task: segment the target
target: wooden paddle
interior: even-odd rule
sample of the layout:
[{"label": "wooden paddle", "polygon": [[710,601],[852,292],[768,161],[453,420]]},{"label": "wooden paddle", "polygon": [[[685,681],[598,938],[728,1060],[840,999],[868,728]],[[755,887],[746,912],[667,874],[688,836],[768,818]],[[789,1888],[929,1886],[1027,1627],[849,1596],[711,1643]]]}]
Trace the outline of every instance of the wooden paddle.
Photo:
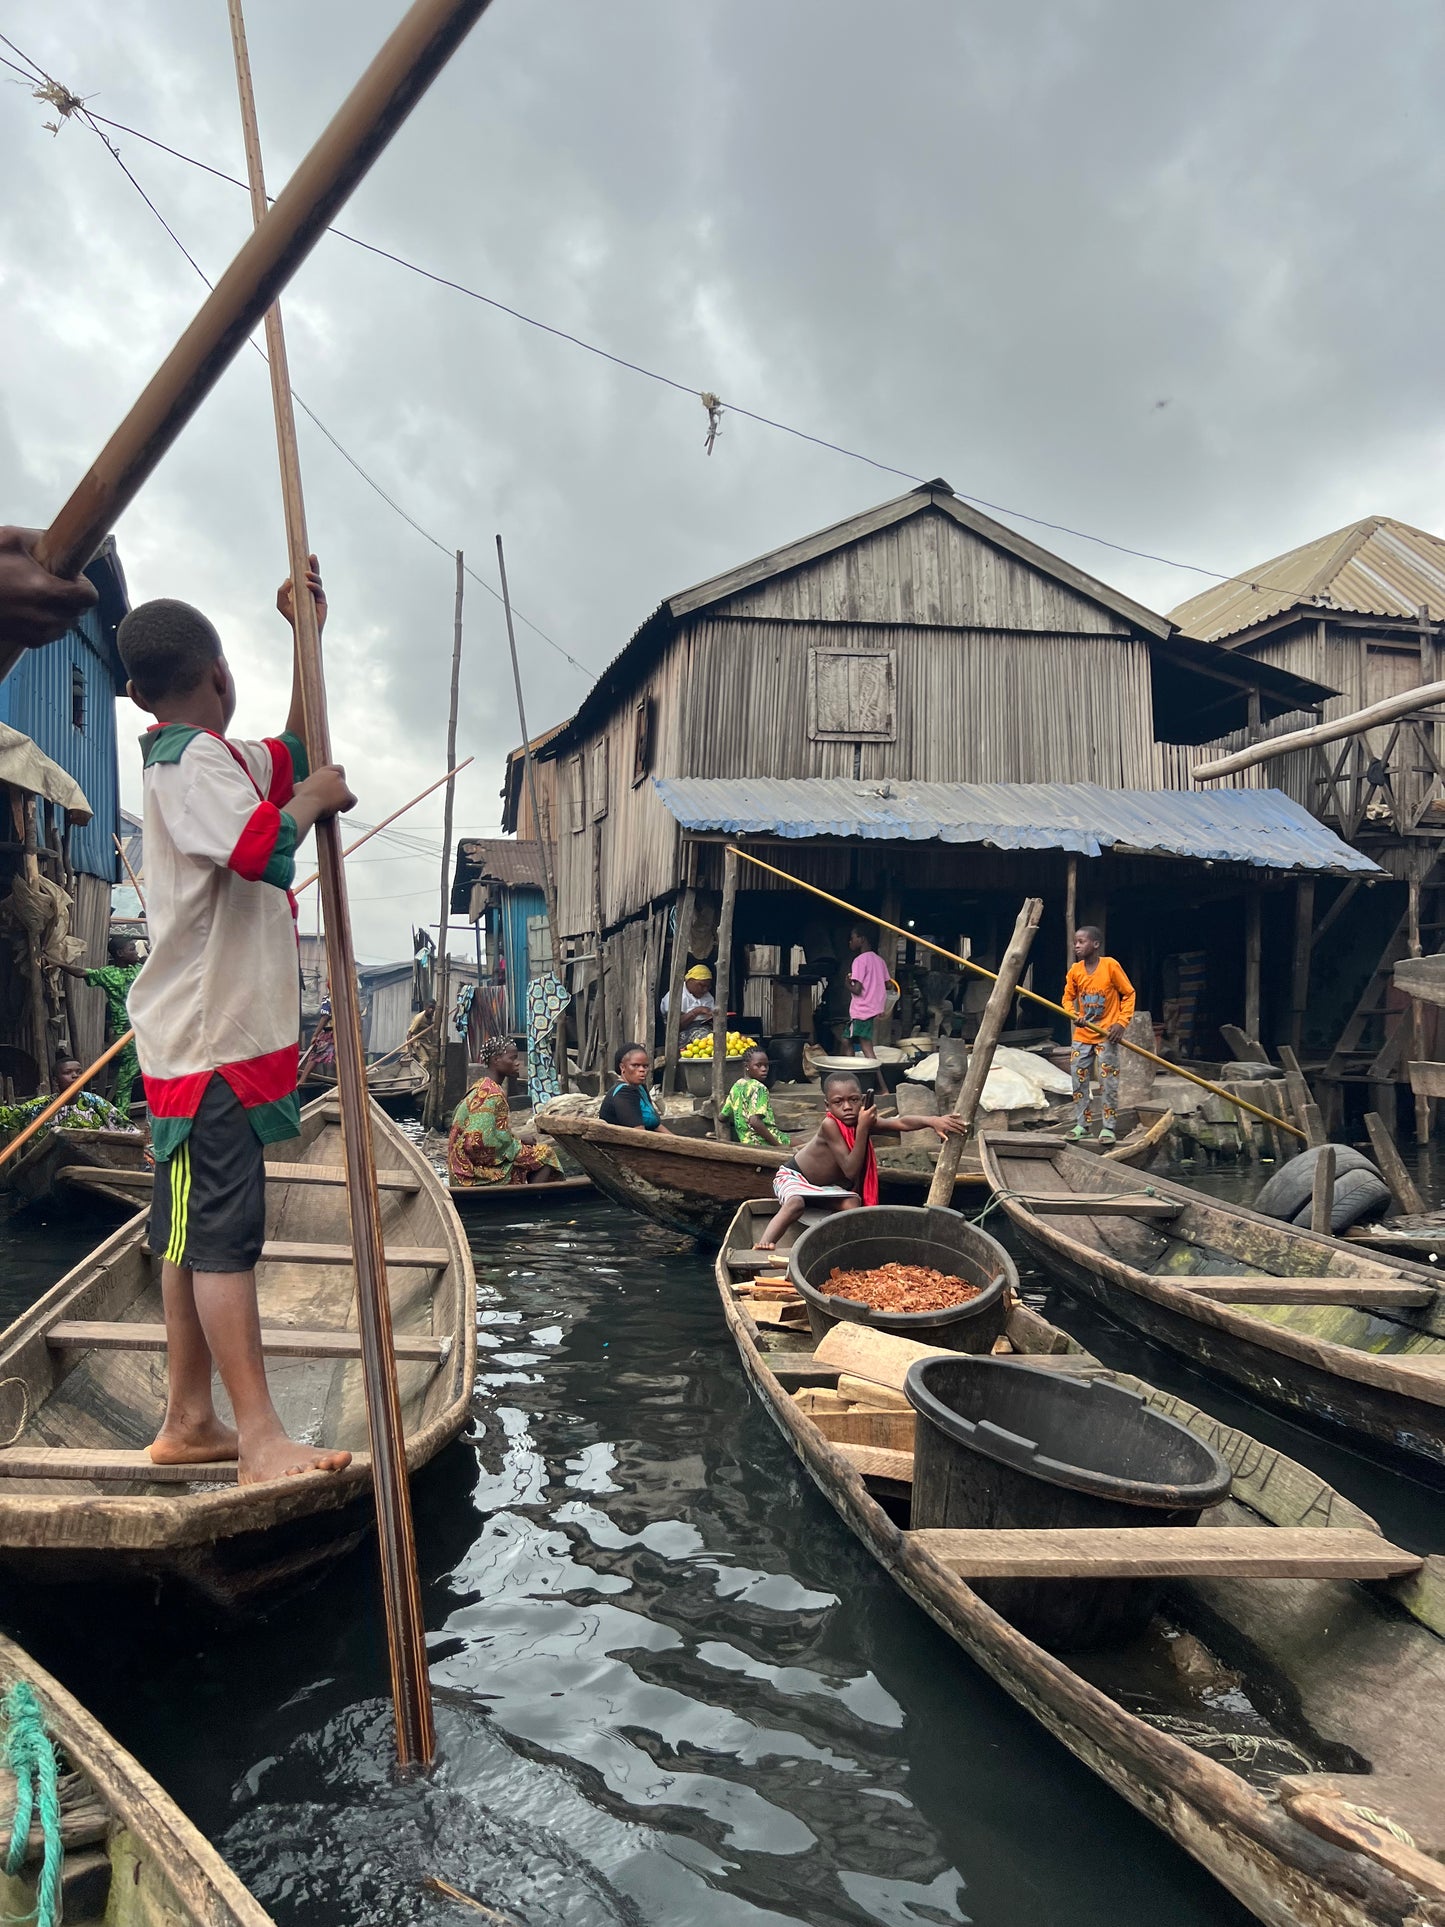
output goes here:
[{"label": "wooden paddle", "polygon": [[931,1206],[946,1206],[950,1203],[962,1153],[973,1126],[979,1102],[1010,1007],[1043,912],[1043,899],[1029,898],[1024,901],[987,1002],[970,1056],[966,1073],[953,1107],[953,1114],[964,1122],[965,1132],[942,1140],[926,1203]]},{"label": "wooden paddle", "polygon": [[[994,980],[997,974],[967,958],[952,952],[869,911],[865,911],[735,846],[725,846],[737,856],[849,913],[853,917],[886,930],[976,974]],[[1120,1039],[1121,1046],[1169,1073],[1184,1078],[1272,1126],[1308,1143],[1307,1132],[1247,1102],[1235,1093],[1161,1057],[1125,1037]],[[1020,987],[1013,994],[1104,1037],[1103,1030],[1032,990]]]},{"label": "wooden paddle", "polygon": [[[332,1012],[358,1319],[399,1765],[428,1767],[435,1757],[435,1738],[376,1167],[369,1111],[359,995],[339,824],[334,816],[315,824],[333,1000]],[[308,758],[314,767],[333,762],[316,601],[308,588],[310,553],[287,353],[279,302],[272,302],[264,316],[295,616],[296,667],[304,712]],[[249,183],[257,235],[270,220],[241,2],[228,0]]]}]

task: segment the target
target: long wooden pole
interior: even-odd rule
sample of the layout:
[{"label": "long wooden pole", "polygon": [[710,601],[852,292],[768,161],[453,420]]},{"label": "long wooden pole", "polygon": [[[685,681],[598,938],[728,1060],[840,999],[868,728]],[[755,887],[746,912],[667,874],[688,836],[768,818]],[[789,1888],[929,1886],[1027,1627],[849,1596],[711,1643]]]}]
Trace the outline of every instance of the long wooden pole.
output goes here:
[{"label": "long wooden pole", "polygon": [[[30,1010],[40,1095],[49,1096],[52,1090],[52,1056],[49,1013],[45,991],[38,933],[32,929],[26,929],[25,939],[30,998]],[[28,883],[38,891],[40,873],[35,798],[26,794],[21,805],[21,836],[24,874]]]},{"label": "long wooden pole", "polygon": [[1043,911],[1043,899],[1029,897],[1023,904],[989,996],[969,1058],[967,1070],[952,1111],[965,1124],[965,1132],[942,1141],[927,1200],[930,1207],[950,1204],[964,1145],[972,1130],[983,1088]]},{"label": "long wooden pole", "polygon": [[[452,881],[451,870],[455,788],[447,788],[444,810],[438,950],[438,992],[435,1019],[435,1050],[430,1079],[424,1101],[426,1125],[435,1127],[442,1109],[446,1079],[446,1021],[449,1004],[448,967],[449,920]],[[463,609],[465,574],[464,552],[455,551],[454,625],[447,734],[447,771],[455,768],[463,625]]]},{"label": "long wooden pole", "polygon": [[[376,1172],[354,952],[339,824],[334,817],[315,824],[331,980],[344,1160],[358,1300],[358,1318],[395,1717],[397,1755],[401,1767],[428,1766],[435,1756],[435,1739]],[[305,718],[308,757],[317,767],[333,760],[316,604],[307,587],[310,551],[285,341],[278,303],[266,309],[265,322],[296,626],[296,662]],[[228,0],[253,217],[259,231],[269,217],[241,0]]]},{"label": "long wooden pole", "polygon": [[539,807],[533,754],[526,719],[502,537],[500,531],[495,537],[516,704],[523,747],[524,771],[532,817],[541,855],[547,911],[552,938],[554,965],[560,958],[560,940],[557,923],[557,892],[548,842]]},{"label": "long wooden pole", "polygon": [[[221,279],[36,546],[36,558],[55,575],[72,578],[84,567],[122,511],[128,506],[337,213],[486,8],[491,0],[415,0]],[[20,649],[0,644],[0,681],[19,657]]]},{"label": "long wooden pole", "polygon": [[[739,848],[737,856],[865,921],[893,929],[919,946],[987,979],[995,980],[997,974],[912,932],[905,932],[892,925],[884,925],[881,918],[812,885]],[[1234,1093],[1150,1051],[1125,1037],[1120,1039],[1121,1045],[1172,1075],[1180,1076],[1271,1125],[1308,1142],[1307,1133],[1252,1105]],[[1013,994],[1102,1036],[1103,1030],[1037,993],[1020,987]]]},{"label": "long wooden pole", "polygon": [[[28,1140],[41,1130],[57,1112],[86,1086],[94,1075],[114,1058],[123,1047],[134,1040],[134,1030],[130,1029],[117,1039],[18,1134],[0,1148],[0,1167],[10,1160]],[[342,855],[347,858],[441,785],[452,780],[475,759],[469,757],[459,764],[456,771],[439,779],[382,820],[345,848]],[[297,895],[317,882],[319,873],[313,873],[294,888]]]},{"label": "long wooden pole", "polygon": [[1295,751],[1329,743],[1362,732],[1420,709],[1445,703],[1445,681],[1436,681],[1409,689],[1332,720],[1283,734],[1194,767],[1193,778],[1200,781],[1226,776]]}]

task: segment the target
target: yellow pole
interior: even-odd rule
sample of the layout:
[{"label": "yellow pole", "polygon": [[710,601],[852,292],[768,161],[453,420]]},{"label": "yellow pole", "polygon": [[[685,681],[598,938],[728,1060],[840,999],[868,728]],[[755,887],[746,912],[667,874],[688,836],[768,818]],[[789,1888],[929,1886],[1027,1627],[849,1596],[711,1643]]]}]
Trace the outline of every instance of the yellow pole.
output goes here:
[{"label": "yellow pole", "polygon": [[[726,848],[742,859],[834,905],[858,919],[887,930],[981,976],[996,982],[997,974],[970,960],[935,944],[796,877],[735,846],[727,844]],[[1267,1113],[1220,1086],[1124,1038],[1122,1046],[1171,1074],[1180,1076],[1279,1129],[1283,1129],[1308,1144],[1307,1134],[1274,1114]],[[1060,1004],[1022,987],[1014,994],[1103,1036],[1103,1029],[1073,1015]]]}]

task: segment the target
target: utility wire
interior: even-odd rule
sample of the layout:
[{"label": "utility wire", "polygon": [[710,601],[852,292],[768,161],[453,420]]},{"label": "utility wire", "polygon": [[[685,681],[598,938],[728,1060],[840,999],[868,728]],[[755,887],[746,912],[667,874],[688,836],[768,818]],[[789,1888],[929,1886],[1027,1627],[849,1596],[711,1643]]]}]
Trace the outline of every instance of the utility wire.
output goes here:
[{"label": "utility wire", "polygon": [[[696,399],[705,392],[625,357],[335,226],[326,232],[427,280],[467,297],[623,369]],[[957,489],[957,498],[997,515],[1081,540],[1138,559],[1209,578],[1219,585],[1240,585],[1256,593],[1271,588],[1297,597],[1298,585],[1274,584],[1250,574],[1231,574],[1141,549]],[[718,413],[729,413],[921,486],[929,478],[709,393]],[[63,116],[77,115],[143,142],[234,187],[249,191],[245,182],[146,133],[93,111],[78,97],[61,88],[66,103],[55,102]],[[455,553],[411,518],[349,454],[293,391],[295,401],[352,466],[420,535],[448,554]],[[59,86],[1,33],[0,40],[36,71],[32,74],[0,56],[0,61],[29,81],[40,77],[54,90]],[[499,601],[499,592],[468,567],[466,571]],[[568,661],[595,681],[597,675],[567,656]],[[513,613],[529,627],[537,627],[513,607]],[[119,161],[120,155],[106,136],[100,136]],[[537,630],[555,648],[567,655],[550,637]]]}]

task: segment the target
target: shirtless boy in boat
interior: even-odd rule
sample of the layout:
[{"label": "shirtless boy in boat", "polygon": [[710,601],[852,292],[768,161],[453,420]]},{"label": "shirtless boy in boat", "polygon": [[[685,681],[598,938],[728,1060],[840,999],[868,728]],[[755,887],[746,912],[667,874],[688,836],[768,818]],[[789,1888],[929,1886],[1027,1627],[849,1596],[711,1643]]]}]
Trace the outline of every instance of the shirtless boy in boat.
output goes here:
[{"label": "shirtless boy in boat", "polygon": [[[149,1453],[157,1464],[236,1460],[243,1485],[299,1473],[341,1471],[352,1455],[298,1443],[288,1436],[267,1387],[255,1278],[265,1236],[265,1144],[296,1136],[299,1005],[292,885],[295,847],[317,821],[355,804],[339,766],[309,772],[297,675],[287,725],[279,737],[249,743],[227,737],[237,692],[216,631],[202,614],[180,601],[142,603],[123,620],[117,638],[133,701],[157,718],[142,740],[149,956],[128,994],[157,1161],[147,1244],[160,1258],[169,1390],[165,1419]],[[223,1424],[212,1401],[213,1361],[231,1401],[237,1429]],[[314,556],[307,585],[323,621],[325,604]],[[278,607],[295,628],[294,599],[289,581],[278,594]]]},{"label": "shirtless boy in boat", "polygon": [[880,1117],[874,1105],[866,1102],[859,1079],[852,1072],[835,1072],[824,1081],[826,1111],[818,1130],[775,1174],[773,1189],[781,1207],[756,1243],[759,1250],[773,1250],[781,1234],[809,1208],[848,1210],[878,1203],[878,1173],[873,1138],[923,1129],[932,1130],[940,1139],[965,1132],[966,1127],[958,1117],[914,1114]]}]

